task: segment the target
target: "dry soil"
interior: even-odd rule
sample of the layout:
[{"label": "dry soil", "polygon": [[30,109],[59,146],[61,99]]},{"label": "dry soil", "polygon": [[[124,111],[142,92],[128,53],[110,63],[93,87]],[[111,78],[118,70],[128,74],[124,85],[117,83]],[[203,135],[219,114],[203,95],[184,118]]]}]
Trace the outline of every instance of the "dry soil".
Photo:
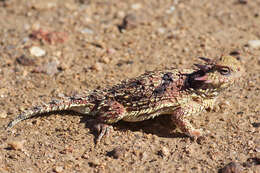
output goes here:
[{"label": "dry soil", "polygon": [[[232,169],[244,172],[260,172],[260,44],[260,1],[238,0],[125,0],[47,0],[43,1],[35,0],[0,0],[0,133],[0,172],[24,173],[35,172],[216,172],[230,163],[234,163]],[[86,118],[72,112],[56,113],[21,122],[8,133],[5,129],[6,125],[23,110],[50,100],[116,84],[121,80],[139,75],[147,70],[160,69],[173,66],[180,68],[192,67],[194,63],[198,63],[198,57],[203,56],[213,58],[219,57],[224,54],[231,54],[240,58],[246,68],[246,73],[241,84],[235,86],[224,93],[219,100],[220,110],[208,112],[192,118],[192,122],[195,127],[203,129],[208,135],[196,141],[182,135],[171,135],[176,133],[167,122],[169,117],[165,116],[139,123],[127,123],[121,122],[114,125],[114,131],[102,141],[99,145],[95,146],[94,141],[95,133],[92,133],[91,125],[85,121]]]}]

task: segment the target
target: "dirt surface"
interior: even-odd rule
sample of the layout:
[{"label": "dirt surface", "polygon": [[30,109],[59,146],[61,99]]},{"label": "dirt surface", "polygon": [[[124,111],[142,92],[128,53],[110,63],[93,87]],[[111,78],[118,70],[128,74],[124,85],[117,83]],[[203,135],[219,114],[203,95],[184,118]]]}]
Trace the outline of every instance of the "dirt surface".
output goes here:
[{"label": "dirt surface", "polygon": [[[33,172],[217,172],[226,165],[231,169],[244,172],[260,172],[260,44],[260,1],[234,0],[227,1],[223,0],[212,1],[202,0],[131,0],[127,1],[115,0],[47,0],[43,1],[31,0],[0,0],[0,7],[0,121],[0,172],[26,173]],[[174,135],[175,131],[169,124],[169,117],[165,116],[139,123],[127,123],[121,122],[114,125],[114,131],[102,141],[99,145],[95,146],[94,141],[95,134],[91,131],[91,124],[87,123],[86,118],[72,112],[56,113],[21,122],[9,132],[5,131],[6,124],[23,110],[50,100],[112,85],[124,79],[134,77],[148,70],[159,69],[172,66],[180,68],[187,68],[198,62],[197,56],[202,56],[214,58],[230,53],[240,57],[247,70],[243,83],[237,85],[225,92],[219,100],[221,110],[208,112],[192,118],[194,126],[202,129],[210,134],[196,141],[181,135]]]}]

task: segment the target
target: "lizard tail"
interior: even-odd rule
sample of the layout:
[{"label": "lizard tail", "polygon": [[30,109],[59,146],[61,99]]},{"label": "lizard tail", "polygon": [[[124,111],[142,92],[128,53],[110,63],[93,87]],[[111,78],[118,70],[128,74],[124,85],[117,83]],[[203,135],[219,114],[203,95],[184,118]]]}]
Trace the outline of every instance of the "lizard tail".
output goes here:
[{"label": "lizard tail", "polygon": [[57,103],[54,101],[46,105],[41,106],[37,106],[31,109],[24,112],[19,115],[7,125],[7,130],[11,128],[18,123],[24,120],[32,118],[44,113],[54,112],[55,111],[70,110],[75,107],[79,107],[86,106],[86,100],[70,100],[68,101],[63,101],[59,103]]}]

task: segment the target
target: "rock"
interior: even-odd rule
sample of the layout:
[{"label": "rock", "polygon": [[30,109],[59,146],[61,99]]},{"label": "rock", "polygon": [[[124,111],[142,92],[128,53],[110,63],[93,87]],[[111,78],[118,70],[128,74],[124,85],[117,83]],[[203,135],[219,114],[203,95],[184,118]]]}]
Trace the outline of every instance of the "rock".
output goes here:
[{"label": "rock", "polygon": [[161,27],[157,29],[157,32],[160,34],[164,34],[166,31],[166,29],[162,27]]},{"label": "rock", "polygon": [[31,72],[36,73],[45,73],[49,75],[54,75],[59,72],[58,68],[59,62],[54,60],[52,61],[47,63],[41,66],[39,66],[32,70],[34,71]]},{"label": "rock", "polygon": [[35,56],[38,57],[44,56],[46,53],[46,51],[39,47],[35,46],[34,46],[30,48],[30,53]]},{"label": "rock", "polygon": [[88,28],[84,28],[86,29],[81,30],[81,33],[86,34],[93,34],[94,32],[94,31]]},{"label": "rock", "polygon": [[241,4],[247,4],[247,0],[238,0],[238,3]]},{"label": "rock", "polygon": [[84,159],[89,159],[89,154],[88,153],[84,153],[81,157]]},{"label": "rock", "polygon": [[248,41],[248,46],[252,48],[260,48],[260,40],[252,40]]},{"label": "rock", "polygon": [[68,38],[68,34],[65,32],[56,31],[52,31],[40,29],[38,29],[34,30],[30,35],[30,38],[34,40],[44,41],[50,44],[54,44],[61,43],[65,42]]},{"label": "rock", "polygon": [[229,55],[234,56],[239,56],[240,54],[241,53],[237,50],[234,50],[230,52]]},{"label": "rock", "polygon": [[4,118],[3,119],[7,117],[7,113],[5,112],[0,112],[0,118]]},{"label": "rock", "polygon": [[243,163],[243,165],[247,167],[251,167],[255,165],[258,165],[259,167],[260,163],[260,158],[258,157],[254,157],[252,158],[248,158],[246,162]]},{"label": "rock", "polygon": [[144,161],[149,160],[150,156],[149,156],[148,152],[144,151],[145,152],[140,152],[139,157],[140,155],[140,159]]},{"label": "rock", "polygon": [[103,70],[101,63],[97,63],[95,64],[90,68],[93,70],[94,70],[98,72]]},{"label": "rock", "polygon": [[101,165],[101,161],[97,158],[94,158],[93,160],[89,162],[90,167],[95,167]]},{"label": "rock", "polygon": [[100,61],[106,64],[107,64],[111,61],[110,60],[107,56],[103,56]]},{"label": "rock", "polygon": [[63,171],[63,167],[61,166],[57,166],[52,169],[57,173],[59,173]]},{"label": "rock", "polygon": [[223,168],[219,170],[219,173],[241,173],[243,169],[241,165],[240,164],[235,162],[232,162],[228,164]]},{"label": "rock", "polygon": [[258,128],[260,127],[260,122],[258,123],[252,123],[253,127]]},{"label": "rock", "polygon": [[58,69],[59,62],[55,61],[50,61],[52,62],[48,62],[48,63],[44,65],[46,70],[46,73],[49,75],[53,75],[59,72]]},{"label": "rock", "polygon": [[10,149],[23,151],[24,149],[24,145],[25,141],[24,140],[22,141],[12,141],[8,142],[8,146]]},{"label": "rock", "polygon": [[33,0],[32,8],[38,10],[48,10],[56,7],[57,6],[57,2],[55,2],[56,0],[54,1],[36,1],[34,2]]},{"label": "rock", "polygon": [[113,48],[108,48],[107,51],[108,54],[113,54],[117,51]]},{"label": "rock", "polygon": [[171,6],[167,11],[166,9],[166,13],[169,14],[173,13],[175,11],[175,7],[173,6]]},{"label": "rock", "polygon": [[117,147],[115,148],[111,151],[107,153],[107,155],[116,159],[120,158],[121,157],[125,154],[125,150],[124,149],[120,147]]},{"label": "rock", "polygon": [[16,62],[22,65],[26,66],[30,66],[35,64],[34,60],[30,58],[28,58],[24,55],[19,56],[21,57],[16,58]]},{"label": "rock", "polygon": [[124,17],[122,25],[121,24],[120,29],[127,29],[127,30],[136,28],[138,24],[137,17],[137,16],[133,14],[129,14]]},{"label": "rock", "polygon": [[167,147],[163,147],[162,149],[158,151],[158,155],[159,155],[164,158],[165,157],[169,156],[170,154],[169,149]]},{"label": "rock", "polygon": [[138,9],[142,8],[142,4],[138,3],[134,3],[136,4],[132,4],[131,7],[131,8],[135,10],[140,10]]}]

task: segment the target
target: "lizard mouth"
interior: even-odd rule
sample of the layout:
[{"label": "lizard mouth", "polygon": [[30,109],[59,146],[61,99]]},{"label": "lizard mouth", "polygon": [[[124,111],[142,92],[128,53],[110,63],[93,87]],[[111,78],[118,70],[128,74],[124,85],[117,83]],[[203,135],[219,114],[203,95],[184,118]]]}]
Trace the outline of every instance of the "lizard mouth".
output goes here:
[{"label": "lizard mouth", "polygon": [[200,68],[199,69],[188,76],[188,81],[187,79],[188,85],[189,87],[195,89],[203,89],[201,90],[208,89],[215,89],[219,87],[219,86],[214,84],[214,83],[211,79],[208,73],[210,71],[214,69],[208,65],[195,65]]},{"label": "lizard mouth", "polygon": [[198,77],[194,78],[194,80],[199,81],[203,81],[205,83],[212,83],[212,81],[208,79],[208,77],[205,73],[205,75]]},{"label": "lizard mouth", "polygon": [[207,80],[207,75],[205,71],[203,70],[199,70],[195,72],[189,75],[191,76],[188,77],[188,81],[189,87],[195,89],[202,88],[205,84]]},{"label": "lizard mouth", "polygon": [[[199,70],[197,71],[198,73],[194,76],[194,80],[196,81],[200,81],[204,83],[212,83],[212,81],[208,79],[207,71],[208,73],[211,69],[212,71],[212,65],[208,64],[200,65],[202,64],[193,64],[197,67],[198,67]],[[210,59],[200,57],[201,59],[205,61],[210,62]]]}]

